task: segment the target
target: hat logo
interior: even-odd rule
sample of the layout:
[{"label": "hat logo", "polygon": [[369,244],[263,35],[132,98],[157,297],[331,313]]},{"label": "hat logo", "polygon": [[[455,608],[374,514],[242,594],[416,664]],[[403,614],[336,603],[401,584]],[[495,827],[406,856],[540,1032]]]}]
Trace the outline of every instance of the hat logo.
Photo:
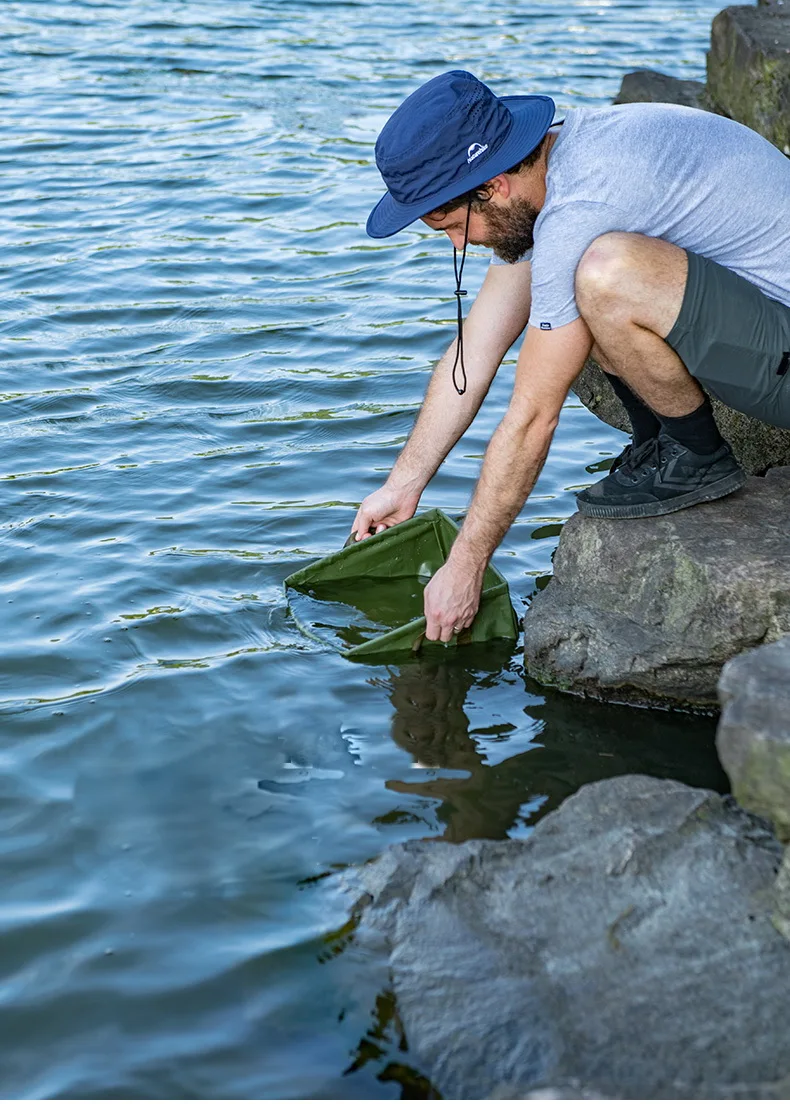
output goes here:
[{"label": "hat logo", "polygon": [[488,148],[488,144],[482,144],[475,142],[470,144],[467,151],[467,163],[470,164],[478,157],[485,153]]}]

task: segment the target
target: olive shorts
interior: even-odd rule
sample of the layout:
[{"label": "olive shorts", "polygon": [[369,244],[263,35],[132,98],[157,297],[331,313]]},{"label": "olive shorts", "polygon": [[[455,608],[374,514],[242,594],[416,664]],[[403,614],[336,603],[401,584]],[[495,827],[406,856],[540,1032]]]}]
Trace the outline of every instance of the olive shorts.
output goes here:
[{"label": "olive shorts", "polygon": [[790,429],[790,307],[769,298],[749,281],[715,262],[687,250],[688,275],[681,311],[666,340],[677,353],[690,373],[710,392],[727,405],[765,422]]}]

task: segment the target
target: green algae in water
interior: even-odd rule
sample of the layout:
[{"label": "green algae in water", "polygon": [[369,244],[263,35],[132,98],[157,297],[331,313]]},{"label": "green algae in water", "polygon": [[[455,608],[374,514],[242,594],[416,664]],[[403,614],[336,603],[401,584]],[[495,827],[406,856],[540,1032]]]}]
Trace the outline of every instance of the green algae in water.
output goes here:
[{"label": "green algae in water", "polygon": [[303,590],[291,590],[289,600],[292,610],[299,621],[310,624],[318,637],[334,647],[353,648],[423,616],[423,591],[430,577],[388,577],[386,578],[366,577],[329,583],[315,583]]}]

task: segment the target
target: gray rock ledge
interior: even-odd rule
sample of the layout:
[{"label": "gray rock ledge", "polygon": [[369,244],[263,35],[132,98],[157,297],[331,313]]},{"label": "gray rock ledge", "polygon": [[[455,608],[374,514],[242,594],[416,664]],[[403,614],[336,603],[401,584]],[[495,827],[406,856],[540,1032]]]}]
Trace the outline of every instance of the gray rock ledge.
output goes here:
[{"label": "gray rock ledge", "polygon": [[554,576],[546,589],[536,594],[524,618],[526,663],[530,676],[561,689],[605,700],[682,707],[716,708],[718,677],[725,662],[744,651],[774,641],[790,631],[790,535],[787,524],[787,505],[790,500],[790,466],[750,479],[744,489],[724,499],[654,519],[614,521],[572,517],[563,530],[554,559]]},{"label": "gray rock ledge", "polygon": [[461,845],[417,841],[390,848],[358,874],[369,896],[361,930],[384,936],[399,1010],[409,1044],[409,1058],[445,1097],[457,1098],[786,1098],[790,1093],[790,1050],[786,1038],[790,1007],[790,945],[771,923],[772,887],[782,850],[764,822],[738,808],[730,797],[642,776],[625,776],[586,786],[541,821],[527,841],[474,841]]}]

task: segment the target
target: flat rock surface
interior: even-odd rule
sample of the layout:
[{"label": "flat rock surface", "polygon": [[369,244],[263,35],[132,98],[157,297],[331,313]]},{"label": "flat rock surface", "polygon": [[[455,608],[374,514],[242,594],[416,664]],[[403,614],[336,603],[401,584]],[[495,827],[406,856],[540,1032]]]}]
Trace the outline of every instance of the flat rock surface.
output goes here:
[{"label": "flat rock surface", "polygon": [[744,807],[770,819],[782,841],[790,841],[790,635],[779,640],[734,658],[725,665],[719,683],[719,695],[722,709],[716,740],[719,757],[730,779],[734,795]]},{"label": "flat rock surface", "polygon": [[786,1042],[790,1009],[790,945],[770,922],[772,887],[782,850],[764,822],[739,809],[730,797],[633,774],[586,786],[541,821],[527,841],[474,841],[461,845],[419,841],[391,848],[359,874],[370,898],[362,930],[383,933],[388,946],[394,987],[409,1046],[409,1058],[444,1096],[468,1099],[543,1095],[624,1098],[782,1098],[790,1094],[790,1048]]},{"label": "flat rock surface", "polygon": [[744,489],[724,499],[653,519],[616,521],[573,516],[563,529],[554,561],[554,578],[534,599],[524,618],[526,660],[530,676],[565,690],[603,699],[637,703],[716,708],[717,683],[723,664],[733,656],[790,632],[790,531],[786,522],[790,489],[790,468],[784,467],[750,479]]}]

